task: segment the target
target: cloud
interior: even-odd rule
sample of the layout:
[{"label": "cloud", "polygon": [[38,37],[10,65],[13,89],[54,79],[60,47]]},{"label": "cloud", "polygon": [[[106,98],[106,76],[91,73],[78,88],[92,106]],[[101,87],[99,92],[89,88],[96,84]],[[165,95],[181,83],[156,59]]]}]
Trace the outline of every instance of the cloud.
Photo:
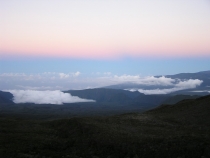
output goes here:
[{"label": "cloud", "polygon": [[174,92],[179,90],[181,89],[175,88],[172,88],[168,89],[157,89],[149,90],[139,89],[137,90],[141,93],[147,94],[145,95],[159,94],[166,94]]},{"label": "cloud", "polygon": [[129,82],[138,84],[143,85],[157,85],[168,86],[173,85],[176,80],[171,78],[167,78],[163,76],[161,77],[147,76],[149,77],[141,77],[138,75],[134,76],[130,75],[125,75],[119,76],[115,75],[114,78],[115,81],[123,83],[125,82]]},{"label": "cloud", "polygon": [[47,90],[47,91],[28,90],[5,90],[8,92],[12,93],[14,96],[13,101],[16,103],[27,103],[44,104],[59,104],[68,103],[85,102],[96,102],[93,100],[83,99],[76,96],[72,96],[72,95],[68,93],[64,93],[58,90],[52,91]]},{"label": "cloud", "polygon": [[78,70],[77,72],[73,73],[73,76],[77,77],[78,76],[81,74]]},{"label": "cloud", "polygon": [[190,80],[181,81],[175,85],[177,86],[175,87],[179,87],[185,89],[190,89],[195,88],[200,85],[202,85],[200,84],[204,81],[197,79],[188,79]]},{"label": "cloud", "polygon": [[24,73],[3,73],[1,74],[0,75],[2,77],[22,77],[27,75]]},{"label": "cloud", "polygon": [[[152,76],[143,77],[139,75],[115,75],[110,72],[103,72],[92,73],[89,77],[87,72],[83,75],[78,71],[74,72],[65,73],[63,72],[55,72],[33,73],[28,74],[26,73],[4,73],[0,74],[0,81],[1,79],[0,89],[9,89],[32,90],[59,90],[80,89],[84,89],[87,87],[104,87],[119,84],[130,83],[139,84],[138,88],[142,88],[142,89],[133,89],[138,90],[144,91],[144,93],[168,93],[182,89],[190,89],[194,88],[200,84],[201,80],[182,80],[178,79],[168,78],[164,76],[160,77],[156,77]],[[150,92],[147,88],[143,88],[149,86],[151,90],[152,86],[156,87]],[[127,88],[134,88],[133,86]],[[158,87],[160,89],[154,89]]]},{"label": "cloud", "polygon": [[60,78],[63,79],[69,78],[69,74],[61,73],[59,73]]},{"label": "cloud", "polygon": [[12,78],[18,79],[16,78],[22,78],[22,80],[31,80],[35,79],[33,80],[40,79],[48,79],[53,77],[54,78],[61,79],[65,79],[71,77],[76,77],[80,75],[81,74],[78,70],[77,72],[71,72],[67,73],[59,72],[52,72],[36,73],[31,74],[21,73],[0,73],[0,77],[6,78],[10,79],[9,78],[13,79]]},{"label": "cloud", "polygon": [[178,83],[174,84],[174,87],[173,88],[163,89],[158,89],[160,88],[156,89],[149,90],[143,89],[129,89],[129,91],[140,91],[138,92],[143,93],[147,95],[156,94],[168,94],[176,91],[188,89],[192,89],[197,87],[197,86],[201,85],[203,81],[198,79],[191,79],[187,80],[181,81],[179,79]]},{"label": "cloud", "polygon": [[66,73],[59,73],[60,78],[62,79],[66,79],[72,76],[74,77],[78,77],[81,73],[78,71],[74,73],[64,74]]},{"label": "cloud", "polygon": [[26,90],[59,90],[63,88],[64,87],[58,86],[51,87],[49,86],[42,86],[38,87],[34,86],[27,86],[17,85],[16,87]]}]

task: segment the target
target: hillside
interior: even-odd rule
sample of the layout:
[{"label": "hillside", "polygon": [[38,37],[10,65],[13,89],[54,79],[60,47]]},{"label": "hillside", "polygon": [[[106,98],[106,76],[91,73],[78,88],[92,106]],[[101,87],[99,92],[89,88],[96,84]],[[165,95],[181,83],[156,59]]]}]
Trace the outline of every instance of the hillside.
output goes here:
[{"label": "hillside", "polygon": [[176,157],[185,158],[205,158],[210,157],[210,102],[210,95],[192,100],[185,100],[173,105],[163,105],[157,108],[144,113],[134,113],[105,117],[82,117],[66,118],[55,120],[41,120],[35,119],[31,120],[27,118],[21,117],[17,118],[15,115],[6,117],[0,116],[0,122],[1,129],[0,132],[0,155],[5,158],[10,157],[20,158],[25,157],[56,158],[60,157],[83,158],[129,158],[151,157],[158,158],[178,158]]},{"label": "hillside", "polygon": [[168,98],[164,101],[163,100],[162,104],[175,104],[179,102],[180,101],[187,99],[195,99],[201,97],[201,95],[183,95],[179,94],[181,95],[175,95]]},{"label": "hillside", "polygon": [[97,102],[111,102],[126,103],[131,102],[133,98],[134,98],[140,95],[142,96],[145,95],[138,92],[131,92],[123,90],[112,89],[102,88],[96,88],[94,89],[76,90],[63,91],[66,93],[69,93],[74,96],[78,96],[82,98],[88,99],[92,99],[96,101]]},{"label": "hillside", "polygon": [[134,104],[137,106],[146,107],[144,108],[149,107],[149,108],[157,106],[170,97],[172,96],[167,95],[144,95],[144,94],[137,91],[133,92],[125,90],[118,89],[100,88],[94,88],[96,89],[77,90],[73,90],[65,91],[65,93],[69,93],[74,96],[79,96],[80,98],[91,99],[95,100],[98,103],[115,103],[123,105],[128,104],[126,105]]},{"label": "hillside", "polygon": [[163,105],[156,108],[148,112],[159,117],[172,120],[180,123],[187,124],[206,125],[210,126],[210,95],[206,96],[205,96],[195,99],[183,100],[174,105]]}]

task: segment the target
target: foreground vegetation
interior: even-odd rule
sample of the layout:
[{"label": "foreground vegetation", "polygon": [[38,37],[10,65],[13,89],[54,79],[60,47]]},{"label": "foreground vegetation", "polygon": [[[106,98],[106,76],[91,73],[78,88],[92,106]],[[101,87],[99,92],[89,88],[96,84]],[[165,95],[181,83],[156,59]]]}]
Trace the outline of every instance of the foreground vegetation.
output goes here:
[{"label": "foreground vegetation", "polygon": [[101,117],[97,116],[65,118],[55,119],[45,119],[24,117],[24,115],[16,117],[15,115],[1,115],[0,120],[0,157],[31,158],[66,157],[79,158],[119,158],[161,157],[183,157],[187,158],[200,157],[204,158],[210,156],[210,96],[205,97],[194,100],[186,100],[174,105],[165,105],[153,110],[143,113],[134,113],[111,116],[105,116]]}]

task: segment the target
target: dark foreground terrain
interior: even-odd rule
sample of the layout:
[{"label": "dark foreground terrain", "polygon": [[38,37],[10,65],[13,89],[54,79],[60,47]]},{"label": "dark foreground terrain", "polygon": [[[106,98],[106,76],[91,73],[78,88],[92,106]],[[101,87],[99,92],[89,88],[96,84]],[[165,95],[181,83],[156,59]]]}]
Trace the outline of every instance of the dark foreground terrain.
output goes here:
[{"label": "dark foreground terrain", "polygon": [[203,158],[210,157],[210,95],[192,100],[185,100],[173,105],[163,105],[153,110],[142,113],[134,113],[102,117],[96,116],[64,118],[56,119],[47,119],[38,114],[30,117],[26,114],[22,113],[16,116],[15,113],[8,115],[0,113],[0,157],[5,158],[9,157],[13,158],[43,158],[54,157],[59,158],[63,157],[80,158],[119,158],[162,157]]}]

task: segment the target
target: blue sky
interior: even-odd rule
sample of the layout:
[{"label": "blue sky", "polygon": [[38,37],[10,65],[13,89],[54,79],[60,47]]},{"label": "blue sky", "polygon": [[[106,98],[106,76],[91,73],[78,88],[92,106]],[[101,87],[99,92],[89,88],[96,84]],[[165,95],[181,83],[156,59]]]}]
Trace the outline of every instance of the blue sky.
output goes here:
[{"label": "blue sky", "polygon": [[112,74],[121,75],[125,74],[134,75],[140,75],[144,76],[151,75],[167,75],[179,73],[190,72],[196,72],[210,70],[210,57],[204,58],[162,58],[157,59],[153,58],[131,58],[127,57],[129,58],[110,60],[105,60],[75,59],[51,58],[45,59],[33,58],[21,59],[5,60],[0,60],[0,73],[32,73],[55,72],[59,72],[68,73],[78,71],[82,73],[87,76],[93,73],[100,73],[111,72]]},{"label": "blue sky", "polygon": [[171,1],[167,0],[153,1],[125,0],[118,1],[108,0],[104,1],[94,0],[44,0],[31,1],[25,0],[0,0],[0,89],[79,89],[91,87],[99,87],[119,83],[122,79],[129,80],[142,79],[141,77],[160,75],[169,75],[187,72],[191,73],[196,72],[210,70],[210,0],[181,0]]}]

